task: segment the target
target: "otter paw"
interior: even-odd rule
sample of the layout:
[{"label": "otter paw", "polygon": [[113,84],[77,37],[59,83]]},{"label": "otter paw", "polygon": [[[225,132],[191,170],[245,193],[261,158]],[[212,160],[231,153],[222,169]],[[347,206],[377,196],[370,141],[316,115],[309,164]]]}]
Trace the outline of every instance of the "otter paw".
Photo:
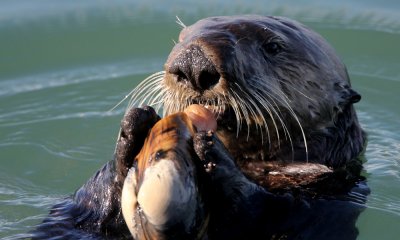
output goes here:
[{"label": "otter paw", "polygon": [[138,136],[138,133],[148,132],[160,118],[152,107],[146,106],[142,108],[133,108],[128,111],[124,116],[121,122],[121,136],[119,137],[130,139],[128,140],[133,140],[138,137],[143,139],[147,136]]},{"label": "otter paw", "polygon": [[142,108],[133,108],[128,111],[124,116],[121,122],[120,136],[118,137],[115,153],[115,159],[117,163],[117,167],[119,171],[122,171],[124,176],[127,174],[128,169],[132,167],[134,158],[138,153],[142,147],[145,139],[149,131],[160,118],[157,114],[153,108],[147,106]]},{"label": "otter paw", "polygon": [[194,137],[193,136],[194,149],[206,171],[206,172],[210,172],[211,171],[215,168],[216,164],[217,163],[213,162],[211,157],[207,156],[210,152],[214,146],[215,140],[214,131],[210,130],[206,132],[200,132],[196,133]]}]

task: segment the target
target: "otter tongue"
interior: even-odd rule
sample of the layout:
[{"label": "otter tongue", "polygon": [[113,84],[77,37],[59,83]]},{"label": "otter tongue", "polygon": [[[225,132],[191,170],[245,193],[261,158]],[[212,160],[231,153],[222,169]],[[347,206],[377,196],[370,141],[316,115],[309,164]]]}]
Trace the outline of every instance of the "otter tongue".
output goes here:
[{"label": "otter tongue", "polygon": [[184,111],[190,119],[197,129],[197,131],[206,131],[211,130],[215,131],[217,128],[217,123],[214,114],[203,106],[198,104],[195,104],[188,106]]}]

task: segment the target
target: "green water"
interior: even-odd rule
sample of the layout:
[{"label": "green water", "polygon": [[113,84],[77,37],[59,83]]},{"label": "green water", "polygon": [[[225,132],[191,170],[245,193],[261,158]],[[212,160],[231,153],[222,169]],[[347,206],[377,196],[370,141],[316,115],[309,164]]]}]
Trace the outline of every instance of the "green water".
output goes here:
[{"label": "green water", "polygon": [[120,121],[124,111],[125,104],[112,111],[108,111],[139,82],[151,73],[161,70],[180,28],[174,21],[177,15],[188,25],[205,16],[252,13],[268,15],[282,15],[296,19],[308,25],[324,36],[336,49],[348,67],[354,88],[362,94],[363,100],[356,105],[361,124],[369,135],[368,147],[365,154],[365,169],[372,192],[368,198],[367,209],[361,215],[357,222],[360,232],[359,239],[399,239],[400,233],[400,65],[400,3],[394,1],[337,1],[333,3],[314,1],[204,1],[200,3],[187,1],[108,1],[62,1],[2,0],[0,6],[0,238],[13,236],[30,230],[46,216],[49,208],[63,198],[72,194],[104,163],[112,157]]}]

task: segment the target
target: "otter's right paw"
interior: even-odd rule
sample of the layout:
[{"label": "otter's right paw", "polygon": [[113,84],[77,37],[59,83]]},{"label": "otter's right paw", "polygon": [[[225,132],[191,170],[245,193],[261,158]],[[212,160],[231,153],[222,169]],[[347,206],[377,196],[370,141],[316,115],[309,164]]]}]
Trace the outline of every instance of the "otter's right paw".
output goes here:
[{"label": "otter's right paw", "polygon": [[120,136],[118,137],[115,153],[115,158],[117,169],[122,175],[122,176],[126,176],[128,170],[132,167],[134,158],[139,152],[143,145],[145,139],[149,131],[160,118],[157,114],[153,108],[147,106],[142,108],[133,108],[128,111],[123,118],[121,122]]}]

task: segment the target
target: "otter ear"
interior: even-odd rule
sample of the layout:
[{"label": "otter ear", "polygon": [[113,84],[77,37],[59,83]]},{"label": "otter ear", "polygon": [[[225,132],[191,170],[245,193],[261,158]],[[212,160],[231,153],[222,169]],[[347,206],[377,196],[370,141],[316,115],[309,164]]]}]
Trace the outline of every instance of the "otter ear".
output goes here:
[{"label": "otter ear", "polygon": [[357,92],[354,90],[349,87],[351,86],[345,86],[347,87],[343,87],[339,92],[340,99],[338,103],[338,105],[342,108],[349,105],[359,102],[361,99],[361,95]]},{"label": "otter ear", "polygon": [[360,101],[361,99],[361,95],[359,93],[354,90],[350,88],[348,91],[348,99],[349,103],[356,103]]}]

